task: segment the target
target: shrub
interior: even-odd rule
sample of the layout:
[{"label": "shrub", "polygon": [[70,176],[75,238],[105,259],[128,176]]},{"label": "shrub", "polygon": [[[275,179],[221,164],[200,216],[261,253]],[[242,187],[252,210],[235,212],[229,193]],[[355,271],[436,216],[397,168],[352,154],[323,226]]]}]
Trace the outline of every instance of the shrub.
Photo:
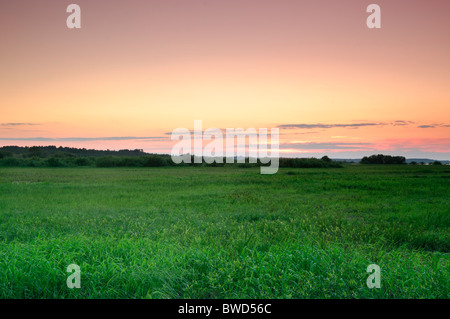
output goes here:
[{"label": "shrub", "polygon": [[22,166],[24,161],[13,157],[7,157],[0,160],[0,164],[1,166],[10,167]]},{"label": "shrub", "polygon": [[280,158],[280,167],[297,168],[338,168],[342,167],[342,165],[329,159],[329,161],[315,158]]},{"label": "shrub", "polygon": [[87,166],[91,165],[91,163],[90,159],[86,158],[82,157],[84,158],[76,158],[74,163],[76,164],[74,165],[81,166]]},{"label": "shrub", "polygon": [[99,167],[117,167],[120,159],[110,156],[106,156],[108,157],[100,157],[96,159],[96,166]]},{"label": "shrub", "polygon": [[121,167],[142,167],[142,159],[138,157],[121,157],[117,165]]},{"label": "shrub", "polygon": [[65,166],[63,162],[57,158],[53,157],[50,158],[46,160],[46,164],[50,167],[61,167]]},{"label": "shrub", "polygon": [[155,167],[168,166],[169,163],[165,161],[163,157],[161,156],[146,156],[144,159],[144,166],[147,167]]}]

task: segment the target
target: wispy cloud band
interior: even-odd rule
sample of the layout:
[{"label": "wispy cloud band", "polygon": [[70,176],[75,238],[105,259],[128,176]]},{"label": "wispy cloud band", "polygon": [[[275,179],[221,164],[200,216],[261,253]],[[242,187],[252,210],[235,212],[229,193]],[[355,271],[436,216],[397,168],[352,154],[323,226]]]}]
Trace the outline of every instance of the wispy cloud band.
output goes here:
[{"label": "wispy cloud band", "polygon": [[331,142],[325,143],[308,142],[306,143],[284,143],[280,145],[280,148],[288,149],[307,150],[315,150],[338,149],[344,149],[348,150],[363,149],[372,148],[373,144],[369,143],[329,143]]},{"label": "wispy cloud band", "polygon": [[59,138],[37,137],[12,138],[0,137],[0,140],[5,141],[32,141],[53,142],[74,142],[97,141],[112,141],[135,140],[162,140],[166,141],[168,137],[159,136],[141,137],[125,136],[123,137],[75,137]]},{"label": "wispy cloud band", "polygon": [[0,123],[0,126],[4,127],[8,127],[25,126],[31,126],[42,125],[39,123]]},{"label": "wispy cloud band", "polygon": [[321,129],[336,128],[336,127],[343,128],[349,127],[353,128],[371,126],[376,126],[387,125],[384,123],[363,123],[341,124],[324,124],[319,123],[315,124],[286,124],[280,125],[277,127],[284,129],[296,128],[301,129],[310,129],[323,128]]}]

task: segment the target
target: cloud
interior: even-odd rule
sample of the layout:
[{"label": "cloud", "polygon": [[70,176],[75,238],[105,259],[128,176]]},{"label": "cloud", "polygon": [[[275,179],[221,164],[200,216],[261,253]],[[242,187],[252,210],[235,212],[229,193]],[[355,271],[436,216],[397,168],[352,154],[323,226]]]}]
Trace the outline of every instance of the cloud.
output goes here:
[{"label": "cloud", "polygon": [[324,143],[308,142],[306,143],[286,143],[280,144],[280,148],[292,149],[307,150],[312,150],[333,149],[372,149],[374,144],[368,143],[336,143],[330,142]]},{"label": "cloud", "polygon": [[405,152],[408,151],[421,151],[441,153],[448,152],[450,151],[450,138],[413,138],[411,139],[389,139],[377,141],[376,149],[380,150],[399,151]]},{"label": "cloud", "polygon": [[[376,122],[366,123],[359,123],[337,124],[324,124],[320,123],[312,124],[304,124],[306,123],[298,124],[283,124],[278,126],[279,128],[284,129],[322,129],[341,128],[345,128],[356,129],[360,127],[388,126],[406,126],[411,125],[416,123],[412,121],[397,120],[393,122],[382,122],[374,123]],[[446,127],[450,127],[450,125],[439,123],[429,124],[418,125],[418,128],[431,128]]]},{"label": "cloud", "polygon": [[4,127],[8,127],[23,126],[31,126],[42,125],[39,123],[0,123],[0,126]]},{"label": "cloud", "polygon": [[158,140],[162,140],[166,141],[167,137],[156,136],[148,137],[138,137],[127,136],[123,137],[75,137],[59,138],[37,137],[15,138],[4,138],[0,137],[0,140],[5,141],[29,141],[52,142],[76,142],[97,141],[112,141],[135,140],[151,140],[153,141]]},{"label": "cloud", "polygon": [[[293,135],[302,135],[313,134],[317,134],[321,132],[319,131],[307,131],[305,132],[299,132],[291,133],[287,133],[285,134],[290,136]],[[281,134],[283,134],[282,132]]]},{"label": "cloud", "polygon": [[[245,137],[249,137],[253,136],[254,137],[258,137],[259,131],[259,129],[255,128],[255,133],[251,132],[252,131],[247,132],[247,129],[243,129],[243,131],[236,131],[236,129],[235,128],[234,136],[238,137],[241,136]],[[206,132],[206,130],[201,131],[200,133],[203,134],[196,137],[195,132],[194,130],[187,130],[189,131],[188,136],[189,136],[193,139],[198,138],[198,139],[202,139]],[[173,134],[177,136],[182,135],[183,135],[183,133],[174,131],[175,132],[167,132],[163,133],[166,135],[170,135],[171,136]],[[223,136],[223,138],[226,138],[226,129],[218,129],[219,131]],[[267,132],[267,133],[270,137],[271,131],[270,127]],[[231,132],[230,135],[231,137]]]},{"label": "cloud", "polygon": [[418,128],[433,128],[446,127],[450,127],[450,125],[448,125],[440,123],[434,123],[436,124],[422,125],[418,126]]},{"label": "cloud", "polygon": [[407,121],[400,120],[393,122],[392,125],[397,126],[404,126],[412,124],[416,124],[415,123],[411,121]]},{"label": "cloud", "polygon": [[303,129],[315,129],[319,128],[323,129],[334,128],[340,127],[338,128],[354,128],[370,126],[377,126],[386,125],[386,123],[364,123],[342,124],[324,124],[319,123],[315,124],[287,124],[279,125],[278,127],[282,129],[290,129],[294,128]]},{"label": "cloud", "polygon": [[305,151],[306,153],[310,153],[314,151],[327,151],[332,152],[341,151],[350,151],[381,152],[428,152],[439,153],[441,154],[450,152],[450,138],[435,138],[429,139],[419,138],[417,139],[385,139],[369,143],[323,142],[304,142],[286,143],[280,144],[280,149],[289,150]]}]

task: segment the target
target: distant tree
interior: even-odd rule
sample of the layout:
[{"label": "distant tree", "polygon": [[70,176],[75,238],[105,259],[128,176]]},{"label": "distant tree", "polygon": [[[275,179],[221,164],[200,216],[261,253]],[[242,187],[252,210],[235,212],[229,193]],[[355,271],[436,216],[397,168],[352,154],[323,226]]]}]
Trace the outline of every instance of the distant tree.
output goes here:
[{"label": "distant tree", "polygon": [[417,162],[415,161],[410,162],[411,165],[417,165]]},{"label": "distant tree", "polygon": [[368,157],[363,157],[360,162],[362,164],[404,164],[406,161],[405,157],[401,156],[393,156],[387,155],[380,154],[376,155],[372,155]]},{"label": "distant tree", "polygon": [[329,157],[325,155],[325,156],[322,157],[321,160],[328,163],[332,162],[332,161]]},{"label": "distant tree", "polygon": [[40,157],[42,153],[41,148],[37,146],[33,146],[28,149],[29,155],[31,157]]},{"label": "distant tree", "polygon": [[434,165],[441,165],[443,164],[439,161],[435,161],[431,164]]},{"label": "distant tree", "polygon": [[9,151],[0,151],[0,159],[7,157],[11,157],[12,155],[13,154]]}]

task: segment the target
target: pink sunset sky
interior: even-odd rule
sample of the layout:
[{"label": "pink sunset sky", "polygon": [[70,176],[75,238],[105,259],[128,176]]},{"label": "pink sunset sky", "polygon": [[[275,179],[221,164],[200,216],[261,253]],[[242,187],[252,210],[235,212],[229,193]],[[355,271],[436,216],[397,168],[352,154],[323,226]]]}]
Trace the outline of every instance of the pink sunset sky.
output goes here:
[{"label": "pink sunset sky", "polygon": [[[169,153],[174,143],[170,139],[170,132],[181,127],[192,129],[195,120],[203,120],[203,128],[279,128],[281,156],[353,158],[379,153],[450,160],[450,1],[432,0],[340,0],[164,0],[154,1],[72,0],[37,1],[8,0],[0,2],[0,115],[0,145],[50,145],[105,149],[143,149],[148,152]],[[74,2],[81,7],[82,29],[68,29],[66,7]],[[382,29],[368,29],[366,7],[374,2],[381,7]]]}]

